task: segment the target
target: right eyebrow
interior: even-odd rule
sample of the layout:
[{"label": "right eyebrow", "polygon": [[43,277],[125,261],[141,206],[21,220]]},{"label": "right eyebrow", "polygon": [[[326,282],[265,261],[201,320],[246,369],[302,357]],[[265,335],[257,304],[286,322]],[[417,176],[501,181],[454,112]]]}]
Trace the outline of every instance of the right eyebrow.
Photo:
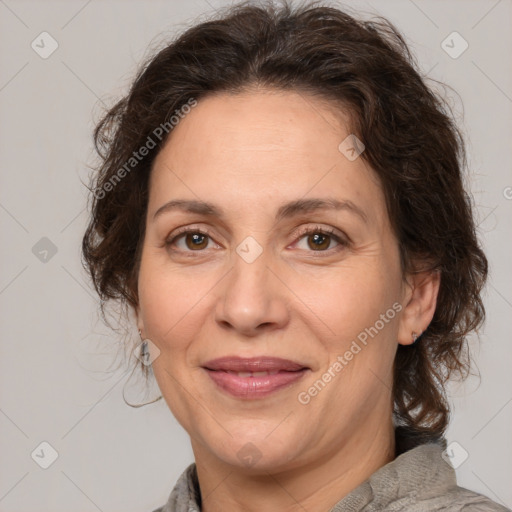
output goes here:
[{"label": "right eyebrow", "polygon": [[192,213],[210,216],[216,216],[220,218],[224,218],[224,212],[211,203],[195,200],[188,200],[176,199],[168,202],[161,206],[154,214],[153,219],[167,212],[177,210],[181,210],[188,213]]}]

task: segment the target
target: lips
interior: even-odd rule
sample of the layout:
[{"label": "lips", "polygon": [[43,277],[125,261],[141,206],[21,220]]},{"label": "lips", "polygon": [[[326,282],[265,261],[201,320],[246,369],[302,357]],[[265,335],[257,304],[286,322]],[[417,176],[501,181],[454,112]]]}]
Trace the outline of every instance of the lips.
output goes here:
[{"label": "lips", "polygon": [[290,371],[296,371],[307,367],[294,361],[278,358],[270,357],[264,357],[242,358],[241,357],[226,357],[213,360],[206,363],[204,367],[210,370],[219,371],[244,372],[267,372]]},{"label": "lips", "polygon": [[222,390],[237,398],[252,399],[265,397],[282,389],[288,387],[302,378],[309,368],[300,363],[285,359],[270,357],[255,357],[251,358],[229,357],[224,357],[207,362],[203,367],[216,385]]}]

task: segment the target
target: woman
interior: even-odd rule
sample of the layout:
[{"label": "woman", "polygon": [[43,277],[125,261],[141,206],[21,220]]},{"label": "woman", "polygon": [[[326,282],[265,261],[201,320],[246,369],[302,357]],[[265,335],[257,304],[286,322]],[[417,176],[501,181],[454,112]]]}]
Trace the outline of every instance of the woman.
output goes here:
[{"label": "woman", "polygon": [[485,314],[480,295],[487,273],[487,261],[477,241],[470,202],[463,187],[464,150],[462,140],[441,100],[425,86],[400,35],[386,20],[364,23],[333,7],[238,5],[214,20],[193,27],[147,62],[128,93],[102,120],[94,135],[103,162],[94,181],[92,216],[83,244],[84,258],[102,301],[117,300],[134,312],[141,339],[139,360],[144,371],[151,367],[164,399],[191,439],[195,462],[184,472],[160,512],[264,510],[351,511],[507,510],[484,496],[457,486],[445,449],[449,410],[443,386],[451,374],[467,372],[465,337],[482,323]]}]

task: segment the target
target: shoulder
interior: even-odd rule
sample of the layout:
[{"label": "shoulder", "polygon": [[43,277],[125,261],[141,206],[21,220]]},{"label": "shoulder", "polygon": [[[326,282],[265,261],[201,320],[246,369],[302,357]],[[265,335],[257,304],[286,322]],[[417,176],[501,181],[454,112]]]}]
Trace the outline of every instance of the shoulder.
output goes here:
[{"label": "shoulder", "polygon": [[452,502],[449,508],[445,509],[448,511],[455,512],[511,512],[510,509],[492,500],[486,496],[462,487],[458,486],[452,489],[451,494]]},{"label": "shoulder", "polygon": [[[510,509],[492,500],[486,496],[462,487],[456,485],[444,490],[443,493],[426,496],[417,496],[410,500],[406,500],[402,503],[404,506],[398,509],[402,512],[445,512],[512,512]],[[396,510],[394,507],[389,510]]]},{"label": "shoulder", "polygon": [[195,462],[191,463],[180,476],[170,494],[167,502],[162,506],[151,512],[200,512],[201,508],[200,493]]},{"label": "shoulder", "polygon": [[[420,444],[403,452],[396,459],[380,469],[369,478],[372,498],[368,500],[372,510],[410,512],[512,512],[509,508],[492,500],[488,497],[458,485],[454,468],[447,462],[443,456],[446,445],[445,439],[439,441]],[[361,510],[370,510],[369,506]]]}]

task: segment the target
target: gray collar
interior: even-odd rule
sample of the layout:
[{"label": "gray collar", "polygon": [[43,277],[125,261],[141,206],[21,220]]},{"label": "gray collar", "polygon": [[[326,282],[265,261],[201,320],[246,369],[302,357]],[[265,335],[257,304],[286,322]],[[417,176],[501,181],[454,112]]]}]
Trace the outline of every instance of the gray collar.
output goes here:
[{"label": "gray collar", "polygon": [[[441,456],[446,446],[445,439],[419,445],[399,455],[396,459],[382,467],[374,473],[364,482],[337,503],[329,512],[371,512],[394,511],[420,512],[439,510],[460,510],[455,506],[469,504],[479,504],[481,511],[509,510],[492,502],[487,498],[457,486],[455,471]],[[153,512],[201,512],[201,500],[195,462],[182,473],[166,504]]]}]

